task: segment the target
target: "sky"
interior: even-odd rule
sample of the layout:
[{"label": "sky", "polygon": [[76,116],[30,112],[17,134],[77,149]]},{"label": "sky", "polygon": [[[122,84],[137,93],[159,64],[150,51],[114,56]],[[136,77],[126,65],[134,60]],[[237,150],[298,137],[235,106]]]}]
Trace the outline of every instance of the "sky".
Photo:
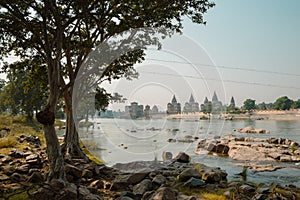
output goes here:
[{"label": "sky", "polygon": [[[171,101],[173,95],[175,94],[179,102],[184,105],[192,93],[197,101],[201,104],[206,96],[211,100],[214,90],[223,104],[229,104],[231,97],[235,98],[237,106],[241,106],[247,98],[255,99],[257,104],[262,102],[271,103],[281,96],[287,96],[292,99],[296,100],[300,98],[300,14],[300,1],[296,0],[283,1],[277,0],[255,0],[251,1],[215,0],[216,6],[208,11],[203,17],[207,22],[206,26],[191,23],[190,20],[185,20],[183,34],[164,41],[161,51],[153,50],[147,51],[146,61],[136,67],[140,74],[139,80],[127,81],[122,80],[115,84],[113,91],[118,91],[129,99],[127,103],[136,101],[142,104],[157,105],[162,109],[166,109],[166,104]],[[111,106],[116,109],[117,105]]]},{"label": "sky", "polygon": [[[255,99],[256,103],[267,102],[274,102],[279,96],[287,96],[292,99],[296,100],[300,98],[300,14],[300,0],[294,0],[283,1],[277,0],[254,0],[250,1],[242,0],[238,1],[230,0],[215,0],[216,6],[208,11],[204,16],[207,25],[194,24],[188,19],[184,20],[183,34],[163,41],[162,49],[149,48],[147,52],[146,61],[135,66],[140,75],[138,79],[132,81],[122,80],[114,81],[112,85],[107,84],[103,86],[110,92],[118,92],[128,99],[127,104],[136,101],[142,104],[156,105],[163,111],[174,95],[182,105],[189,100],[190,94],[194,95],[195,100],[201,104],[206,96],[211,100],[214,90],[223,104],[229,104],[231,97],[235,98],[237,106],[241,106],[247,98]],[[125,105],[114,104],[109,107],[115,110],[123,110]]]}]

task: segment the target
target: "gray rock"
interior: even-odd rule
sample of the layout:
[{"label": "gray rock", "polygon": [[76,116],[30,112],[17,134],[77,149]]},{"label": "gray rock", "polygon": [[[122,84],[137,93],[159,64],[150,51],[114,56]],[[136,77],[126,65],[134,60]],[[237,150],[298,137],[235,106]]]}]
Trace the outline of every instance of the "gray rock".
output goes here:
[{"label": "gray rock", "polygon": [[179,152],[175,154],[173,158],[175,161],[183,163],[189,163],[190,161],[190,156],[187,154],[183,152]]},{"label": "gray rock", "polygon": [[256,189],[253,187],[245,184],[239,187],[241,188],[239,188],[242,192],[243,190],[243,193],[247,194],[255,192]]},{"label": "gray rock", "polygon": [[142,195],[143,194],[147,191],[150,191],[152,188],[152,184],[151,180],[147,179],[144,179],[143,181],[133,187],[133,192],[134,194],[138,194]]},{"label": "gray rock", "polygon": [[205,185],[205,182],[203,180],[192,177],[182,185],[186,186],[184,187],[188,187],[192,188],[201,187]]},{"label": "gray rock", "polygon": [[164,187],[161,187],[155,191],[155,193],[148,199],[155,200],[173,200],[177,199],[178,191],[174,190],[170,189],[172,188]]},{"label": "gray rock", "polygon": [[153,184],[161,186],[161,185],[165,184],[167,179],[166,178],[165,176],[159,174],[155,176],[152,181]]},{"label": "gray rock", "polygon": [[193,177],[194,178],[196,178],[200,179],[201,177],[201,176],[198,171],[194,168],[188,168],[186,169],[179,174],[177,178],[182,182],[188,181],[189,179]]}]

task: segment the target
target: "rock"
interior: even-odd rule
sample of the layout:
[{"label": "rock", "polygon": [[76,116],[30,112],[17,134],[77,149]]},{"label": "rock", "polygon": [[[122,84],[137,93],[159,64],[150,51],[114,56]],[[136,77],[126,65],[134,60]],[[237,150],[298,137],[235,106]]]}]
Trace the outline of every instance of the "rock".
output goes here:
[{"label": "rock", "polygon": [[10,179],[14,182],[20,182],[25,180],[24,176],[23,176],[18,173],[13,173],[10,177]]},{"label": "rock", "polygon": [[162,155],[162,157],[164,161],[169,160],[171,160],[173,156],[171,152],[164,151]]},{"label": "rock", "polygon": [[19,150],[13,150],[8,154],[10,157],[17,158],[23,158],[24,156],[23,152]]},{"label": "rock", "polygon": [[278,161],[283,162],[291,162],[292,161],[292,157],[288,155],[281,155],[280,158],[280,160]]},{"label": "rock", "polygon": [[29,154],[31,155],[26,156],[26,162],[32,166],[35,166],[36,164],[36,166],[41,164],[41,160],[39,156],[40,155],[34,154]]},{"label": "rock", "polygon": [[172,188],[165,187],[161,187],[157,189],[153,195],[149,198],[146,199],[157,200],[173,200],[177,199],[178,191],[174,190],[170,189]]},{"label": "rock", "polygon": [[29,167],[31,167],[27,164],[23,164],[25,165],[22,165],[16,168],[16,172],[22,174],[27,174],[29,171]]},{"label": "rock", "polygon": [[228,154],[230,147],[229,149],[228,145],[220,143],[216,145],[215,145],[211,151],[211,152],[219,154],[229,155]]},{"label": "rock", "polygon": [[266,134],[270,133],[270,131],[262,129],[256,129],[250,126],[247,127],[235,130],[236,131],[240,133],[249,133],[260,134],[258,133],[262,134]]},{"label": "rock", "polygon": [[159,174],[155,176],[152,181],[153,184],[161,186],[161,185],[165,184],[167,180],[165,176]]},{"label": "rock", "polygon": [[205,185],[205,182],[203,180],[192,177],[182,185],[186,186],[184,187],[188,187],[192,188],[201,187]]},{"label": "rock", "polygon": [[3,163],[8,163],[12,161],[12,158],[9,156],[4,156],[4,158],[3,156],[1,160],[2,162]]},{"label": "rock", "polygon": [[82,171],[82,175],[80,175],[84,178],[88,178],[88,179],[93,177],[93,172],[87,169],[85,169]]},{"label": "rock", "polygon": [[190,156],[183,152],[178,152],[173,158],[175,161],[183,163],[189,163],[190,161]]},{"label": "rock", "polygon": [[239,188],[244,194],[248,194],[249,197],[251,193],[255,192],[256,189],[253,187],[245,184],[239,187]]},{"label": "rock", "polygon": [[142,195],[143,194],[147,191],[150,191],[152,188],[152,184],[151,180],[147,179],[144,179],[143,181],[133,187],[133,193],[136,194]]},{"label": "rock", "polygon": [[135,200],[140,199],[140,197],[136,195],[131,192],[127,191],[123,192],[122,194],[118,195],[115,196],[115,200]]},{"label": "rock", "polygon": [[0,182],[9,180],[10,178],[10,177],[4,174],[0,174]]},{"label": "rock", "polygon": [[209,171],[204,173],[203,172],[202,179],[203,180],[207,183],[212,183],[210,184],[219,183],[222,179],[219,173],[213,171]]},{"label": "rock", "polygon": [[201,176],[198,171],[194,168],[188,168],[186,169],[179,174],[177,178],[178,178],[179,181],[183,182],[187,181],[191,178],[193,177],[194,178],[199,178],[197,179],[201,178]]},{"label": "rock", "polygon": [[2,168],[2,172],[7,175],[11,175],[12,174],[16,171],[14,167],[10,166],[2,166],[4,167],[0,167]]},{"label": "rock", "polygon": [[251,200],[264,200],[268,199],[268,195],[264,194],[255,194],[252,198]]},{"label": "rock", "polygon": [[42,183],[44,180],[40,172],[33,172],[30,177],[29,177],[27,181],[33,183]]},{"label": "rock", "polygon": [[104,182],[101,180],[96,180],[92,182],[89,184],[89,186],[97,189],[101,189],[104,188]]},{"label": "rock", "polygon": [[66,174],[71,176],[75,179],[77,179],[81,178],[82,174],[82,170],[79,168],[69,164],[65,164],[65,170]]},{"label": "rock", "polygon": [[31,145],[36,147],[40,147],[41,146],[41,142],[39,138],[40,137],[29,135],[30,136],[22,135],[19,137],[19,140],[21,143],[26,142]]},{"label": "rock", "polygon": [[149,175],[150,171],[146,170],[148,171],[142,171],[135,173],[131,174],[125,178],[126,182],[130,185],[132,184],[133,185],[138,183],[144,179],[145,177]]}]

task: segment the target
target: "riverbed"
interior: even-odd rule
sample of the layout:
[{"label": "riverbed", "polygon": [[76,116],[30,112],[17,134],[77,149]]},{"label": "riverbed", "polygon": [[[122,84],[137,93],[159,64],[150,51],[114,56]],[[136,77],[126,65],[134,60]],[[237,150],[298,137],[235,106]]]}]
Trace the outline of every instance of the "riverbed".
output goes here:
[{"label": "riverbed", "polygon": [[[239,162],[231,159],[209,155],[204,152],[198,156],[193,152],[197,146],[199,139],[221,137],[229,134],[233,134],[237,136],[251,136],[268,138],[275,137],[287,138],[300,143],[300,124],[298,120],[234,120],[230,121],[215,119],[208,120],[182,119],[159,119],[141,120],[119,119],[93,119],[94,126],[87,129],[80,129],[80,135],[81,139],[91,152],[102,159],[110,166],[116,163],[122,163],[140,160],[162,160],[162,152],[168,151],[174,154],[179,151],[183,151],[192,156],[192,162],[199,162],[210,166],[219,167],[227,171],[229,180],[240,179],[234,175],[242,171],[242,167],[238,166]],[[248,169],[248,180],[256,182],[277,182],[283,184],[294,184],[300,187],[300,171],[298,163],[270,163],[287,167],[273,172],[256,172]],[[234,129],[242,128],[247,126],[251,126],[255,128],[259,128],[269,130],[270,134],[263,134],[247,135],[234,132]],[[194,140],[193,142],[178,142],[188,138]],[[168,142],[171,140],[176,142]]]}]

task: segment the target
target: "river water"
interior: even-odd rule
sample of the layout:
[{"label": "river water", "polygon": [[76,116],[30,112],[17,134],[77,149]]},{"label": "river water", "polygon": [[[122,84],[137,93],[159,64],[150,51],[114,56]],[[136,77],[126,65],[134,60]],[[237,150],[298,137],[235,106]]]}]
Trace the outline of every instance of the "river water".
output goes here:
[{"label": "river water", "polygon": [[[262,134],[248,135],[246,136],[265,137],[278,137],[290,139],[300,143],[300,121],[282,120],[237,120],[229,121],[213,119],[211,120],[188,120],[162,119],[140,120],[118,119],[93,119],[94,127],[80,130],[80,137],[83,142],[95,156],[99,157],[105,161],[107,165],[112,165],[116,163],[124,163],[134,161],[143,160],[147,161],[152,160],[162,160],[162,151],[168,151],[174,154],[179,151],[183,151],[192,156],[192,162],[202,163],[214,167],[219,167],[227,171],[229,180],[240,179],[234,175],[242,171],[242,167],[236,165],[240,162],[231,159],[204,154],[196,155],[194,152],[197,146],[197,141],[190,143],[177,142],[171,143],[167,141],[170,139],[176,139],[177,141],[187,136],[198,137],[199,139],[210,138],[232,134],[239,136],[245,136],[245,134],[238,134],[232,130],[251,126],[255,128],[260,128],[269,130],[271,134]],[[286,164],[278,163],[271,163],[275,165],[284,165],[287,167],[273,172],[255,172],[248,169],[248,180],[256,182],[264,182],[268,183],[275,182],[283,184],[292,184],[300,186],[300,169],[298,163],[290,163]]]}]

